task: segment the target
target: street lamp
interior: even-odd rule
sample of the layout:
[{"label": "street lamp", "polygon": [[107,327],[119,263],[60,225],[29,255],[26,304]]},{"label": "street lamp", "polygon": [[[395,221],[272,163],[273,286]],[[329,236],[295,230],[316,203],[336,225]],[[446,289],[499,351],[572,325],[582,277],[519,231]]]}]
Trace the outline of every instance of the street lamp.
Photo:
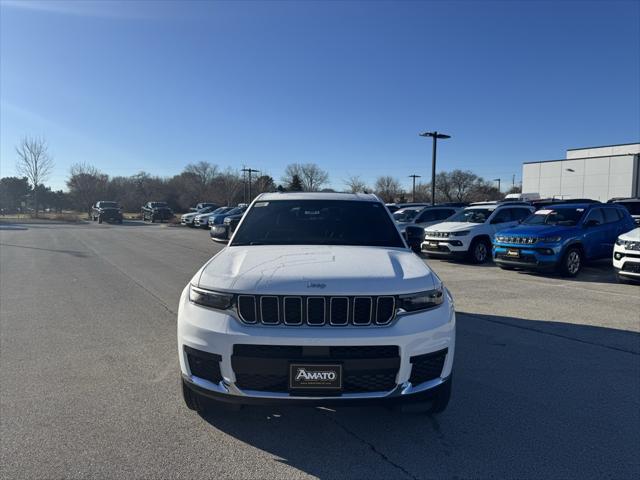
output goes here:
[{"label": "street lamp", "polygon": [[251,187],[251,179],[252,173],[259,173],[259,170],[254,169],[250,168],[244,168],[240,171],[248,173],[248,186],[249,202],[247,203],[251,203],[252,196]]},{"label": "street lamp", "polygon": [[437,139],[447,139],[452,138],[448,135],[444,134],[435,131],[433,132],[424,132],[419,134],[419,136],[426,137],[433,137],[432,162],[432,176],[431,185],[432,205],[435,205],[435,187],[436,165],[436,159]]},{"label": "street lamp", "polygon": [[499,178],[495,179],[493,179],[494,182],[498,181],[498,189],[500,193],[501,190],[501,179]]},{"label": "street lamp", "polygon": [[416,203],[415,202],[415,184],[416,178],[421,178],[421,176],[419,175],[413,174],[408,176],[413,179],[412,199],[412,202]]}]

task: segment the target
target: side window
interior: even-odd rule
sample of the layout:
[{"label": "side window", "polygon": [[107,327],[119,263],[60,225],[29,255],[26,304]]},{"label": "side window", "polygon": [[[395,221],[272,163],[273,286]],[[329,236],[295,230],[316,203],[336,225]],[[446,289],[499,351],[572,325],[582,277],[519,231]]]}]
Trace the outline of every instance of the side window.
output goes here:
[{"label": "side window", "polygon": [[509,222],[512,221],[511,209],[507,208],[500,210],[496,213],[496,214],[491,221],[492,224],[496,224]]},{"label": "side window", "polygon": [[596,220],[598,225],[602,225],[605,221],[601,208],[593,208],[588,214],[584,222],[586,223],[592,220]]},{"label": "side window", "polygon": [[418,215],[416,219],[416,223],[419,223],[432,221],[437,219],[436,215],[434,214],[438,212],[437,211],[431,210],[427,210]]},{"label": "side window", "polygon": [[602,210],[604,211],[604,217],[605,223],[614,223],[620,220],[620,217],[618,212],[617,209],[613,208],[606,208]]},{"label": "side window", "polygon": [[442,209],[436,211],[436,218],[433,220],[443,220],[450,217],[451,216],[455,213],[455,210],[451,209]]}]

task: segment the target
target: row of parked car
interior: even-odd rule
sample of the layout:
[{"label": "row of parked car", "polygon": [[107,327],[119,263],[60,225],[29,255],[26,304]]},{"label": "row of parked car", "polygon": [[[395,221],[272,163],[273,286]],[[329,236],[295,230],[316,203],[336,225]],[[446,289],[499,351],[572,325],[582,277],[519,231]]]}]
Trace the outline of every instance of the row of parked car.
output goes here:
[{"label": "row of parked car", "polygon": [[474,263],[484,263],[491,258],[500,268],[511,270],[557,271],[568,276],[576,276],[587,261],[603,258],[613,258],[613,264],[621,280],[634,279],[640,280],[640,228],[634,228],[640,221],[640,199],[617,200],[607,203],[590,200],[551,200],[526,202],[483,202],[465,206],[460,204],[444,204],[432,206],[417,204],[404,205],[393,213],[398,227],[411,247],[429,257],[466,259]]}]

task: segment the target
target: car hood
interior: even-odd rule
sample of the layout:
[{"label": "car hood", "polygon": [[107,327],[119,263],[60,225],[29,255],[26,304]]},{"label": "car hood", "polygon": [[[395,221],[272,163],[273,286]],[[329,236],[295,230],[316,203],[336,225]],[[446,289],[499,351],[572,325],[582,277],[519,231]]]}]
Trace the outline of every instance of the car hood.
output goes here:
[{"label": "car hood", "polygon": [[432,289],[439,281],[423,261],[409,250],[388,248],[351,246],[247,246],[227,247],[214,257],[197,273],[192,282],[203,288],[238,293],[304,295],[375,295],[409,293]]},{"label": "car hood", "polygon": [[478,223],[462,222],[443,222],[441,223],[437,223],[428,227],[428,231],[445,232],[455,232],[462,231],[471,230],[483,224]]},{"label": "car hood", "polygon": [[566,235],[574,232],[579,229],[576,227],[543,225],[518,225],[518,226],[503,230],[498,231],[497,235],[533,236],[538,237],[551,236]]},{"label": "car hood", "polygon": [[619,236],[620,239],[630,241],[640,241],[640,228],[636,228],[636,229],[630,231]]},{"label": "car hood", "polygon": [[194,213],[185,213],[187,214],[183,214],[181,218],[188,219],[194,218],[195,217],[200,214]]}]

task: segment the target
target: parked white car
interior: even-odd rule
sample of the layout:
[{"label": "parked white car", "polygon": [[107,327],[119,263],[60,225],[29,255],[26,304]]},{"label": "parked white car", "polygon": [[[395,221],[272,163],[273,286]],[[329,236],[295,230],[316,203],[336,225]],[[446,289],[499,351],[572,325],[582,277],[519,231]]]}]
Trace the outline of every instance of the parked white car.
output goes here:
[{"label": "parked white car", "polygon": [[455,345],[455,315],[452,297],[434,272],[407,247],[384,204],[375,195],[324,193],[272,193],[259,195],[244,216],[228,245],[196,273],[182,293],[178,314],[178,342],[183,394],[187,407],[201,412],[209,406],[205,399],[244,404],[324,405],[340,403],[350,405],[370,402],[409,403],[435,413],[444,410],[449,402]]},{"label": "parked white car", "polygon": [[613,257],[613,265],[618,277],[622,281],[631,280],[640,281],[640,227],[619,236],[614,246]]},{"label": "parked white car", "polygon": [[211,213],[220,209],[220,208],[213,206],[208,206],[210,207],[205,207],[198,210],[194,212],[183,214],[181,217],[181,224],[188,226],[193,227],[196,216],[203,214]]},{"label": "parked white car", "polygon": [[506,203],[486,202],[472,205],[462,210],[444,222],[428,227],[425,231],[425,238],[420,249],[429,256],[440,257],[466,258],[475,263],[484,263],[491,257],[492,239],[496,232],[516,225],[532,213],[535,209],[528,205],[520,203]]}]

